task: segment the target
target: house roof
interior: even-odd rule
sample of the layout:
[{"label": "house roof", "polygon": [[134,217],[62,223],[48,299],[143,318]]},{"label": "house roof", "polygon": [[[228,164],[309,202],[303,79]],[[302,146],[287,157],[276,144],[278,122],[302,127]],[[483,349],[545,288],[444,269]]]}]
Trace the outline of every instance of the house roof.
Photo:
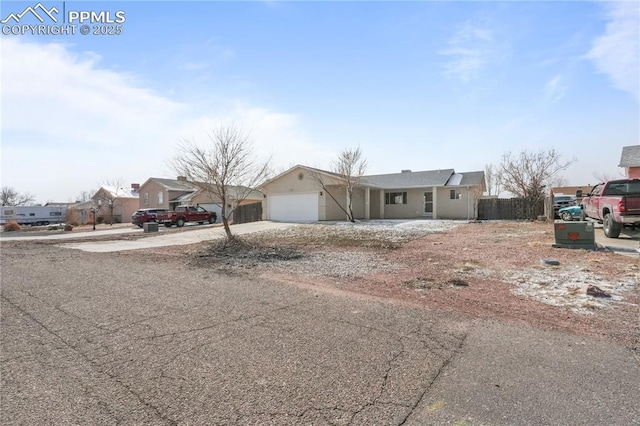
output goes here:
[{"label": "house roof", "polygon": [[138,192],[130,188],[126,188],[120,187],[118,188],[110,186],[102,186],[96,194],[101,191],[107,192],[111,198],[139,198]]},{"label": "house roof", "polygon": [[[364,175],[361,179],[361,185],[382,189],[422,188],[426,187],[443,186],[467,186],[480,185],[485,188],[484,171],[480,171],[460,173],[455,173],[454,169],[441,169],[439,170],[417,171],[418,172],[406,171],[398,173],[371,175]],[[263,187],[298,168],[304,169],[314,173],[322,174],[333,178],[342,180],[344,178],[340,174],[310,167],[301,165],[297,165],[267,181],[260,186]]]},{"label": "house roof", "polygon": [[640,166],[640,145],[629,146],[623,147],[619,167],[636,167]]},{"label": "house roof", "polygon": [[485,181],[485,175],[484,171],[475,171],[473,172],[464,172],[458,173],[462,175],[462,179],[459,184],[461,186],[473,186],[477,185],[486,186]]},{"label": "house roof", "polygon": [[391,174],[369,175],[362,177],[362,183],[371,186],[383,189],[390,189],[411,188],[435,186],[444,186],[449,180],[454,173],[454,169],[443,169],[441,170],[436,170],[412,172],[404,172]]},{"label": "house roof", "polygon": [[77,210],[80,210],[89,209],[95,206],[93,199],[88,201],[77,203],[75,203],[70,207]]},{"label": "house roof", "polygon": [[[227,194],[230,199],[236,199],[240,198],[244,200],[262,200],[263,195],[260,191],[254,190],[244,186],[236,186],[230,185],[226,186],[226,190]],[[199,189],[193,192],[183,194],[171,200],[171,202],[189,202],[195,198],[200,193],[204,192],[204,189]]]},{"label": "house roof", "polygon": [[199,191],[193,191],[191,192],[185,192],[169,200],[169,202],[179,202],[181,203],[190,201],[195,194]]},{"label": "house roof", "polygon": [[195,192],[198,188],[193,184],[187,181],[179,180],[175,179],[155,178],[151,177],[145,183],[145,185],[148,181],[152,181],[162,186],[169,191]]}]

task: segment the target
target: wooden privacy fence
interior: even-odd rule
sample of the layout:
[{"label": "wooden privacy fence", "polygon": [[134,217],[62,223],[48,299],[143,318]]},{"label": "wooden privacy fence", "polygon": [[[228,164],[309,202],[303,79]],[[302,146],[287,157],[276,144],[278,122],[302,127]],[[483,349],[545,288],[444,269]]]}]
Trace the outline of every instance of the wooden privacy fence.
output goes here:
[{"label": "wooden privacy fence", "polygon": [[259,221],[262,219],[262,205],[261,201],[256,203],[248,204],[239,206],[234,209],[233,214],[233,223],[237,224],[244,223]]},{"label": "wooden privacy fence", "polygon": [[[478,199],[478,219],[483,220],[514,220],[531,219],[526,200],[521,198],[502,199],[496,198]],[[540,200],[535,209],[535,216],[544,215],[544,200]]]}]

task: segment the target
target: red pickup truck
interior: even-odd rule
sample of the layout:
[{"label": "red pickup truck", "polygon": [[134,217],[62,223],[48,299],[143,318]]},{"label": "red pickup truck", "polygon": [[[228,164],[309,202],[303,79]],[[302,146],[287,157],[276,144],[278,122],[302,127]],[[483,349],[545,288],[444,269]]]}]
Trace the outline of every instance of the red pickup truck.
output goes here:
[{"label": "red pickup truck", "polygon": [[174,225],[181,227],[188,222],[197,222],[200,224],[207,222],[211,224],[216,222],[217,218],[217,214],[214,212],[210,212],[200,206],[185,205],[176,207],[174,211],[170,212],[162,213],[157,214],[157,221],[164,224],[166,227],[170,227]]},{"label": "red pickup truck", "polygon": [[[603,228],[605,236],[612,238],[618,238],[624,226],[628,226],[633,228],[640,227],[640,179],[621,179],[601,183],[597,185],[582,199],[581,203],[585,217],[603,223]],[[576,195],[579,197],[583,196],[582,192],[578,191]]]}]

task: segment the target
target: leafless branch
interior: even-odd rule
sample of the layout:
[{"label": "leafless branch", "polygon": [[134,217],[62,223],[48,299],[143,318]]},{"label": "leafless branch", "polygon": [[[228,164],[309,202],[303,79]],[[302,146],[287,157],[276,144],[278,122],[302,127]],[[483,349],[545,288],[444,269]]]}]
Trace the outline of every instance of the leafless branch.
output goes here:
[{"label": "leafless branch", "polygon": [[529,207],[529,216],[535,220],[535,207],[540,200],[544,199],[546,189],[549,185],[551,179],[557,176],[559,172],[569,167],[576,160],[562,161],[559,153],[553,149],[546,151],[542,150],[535,152],[524,150],[519,155],[515,156],[510,153],[503,155],[499,170],[499,174],[502,186],[507,191],[526,200]]},{"label": "leafless branch", "polygon": [[[218,202],[222,210],[222,220],[228,240],[233,239],[228,220],[235,207],[245,200],[270,173],[269,161],[263,162],[256,160],[249,134],[235,124],[220,125],[208,134],[209,142],[202,146],[191,140],[184,140],[179,144],[178,153],[173,159],[170,164],[173,169]],[[233,206],[227,211],[229,205]]]},{"label": "leafless branch", "polygon": [[27,193],[22,194],[17,192],[13,187],[3,186],[0,191],[0,202],[2,206],[16,206],[32,204],[35,200],[35,196],[31,194]]},{"label": "leafless branch", "polygon": [[[366,171],[368,165],[366,159],[363,158],[362,148],[358,147],[354,149],[344,149],[331,164],[331,170],[336,176],[339,182],[338,185],[330,185],[326,184],[324,175],[320,172],[312,173],[312,177],[323,191],[329,195],[338,206],[346,215],[349,221],[355,222],[352,206],[353,194],[355,189],[361,185],[362,177]],[[345,206],[338,200],[333,192],[333,187],[344,189],[347,197]]]}]

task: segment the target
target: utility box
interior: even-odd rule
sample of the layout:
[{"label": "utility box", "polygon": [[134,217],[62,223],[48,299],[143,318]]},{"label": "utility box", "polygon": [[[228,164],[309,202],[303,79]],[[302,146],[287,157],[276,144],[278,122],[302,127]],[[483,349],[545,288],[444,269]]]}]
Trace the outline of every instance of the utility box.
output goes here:
[{"label": "utility box", "polygon": [[158,232],[159,231],[159,227],[158,223],[154,222],[145,222],[143,225],[143,232],[146,233]]},{"label": "utility box", "polygon": [[555,238],[556,243],[551,246],[561,248],[569,248],[595,250],[596,249],[594,228],[593,222],[583,221],[558,221],[554,222]]}]

